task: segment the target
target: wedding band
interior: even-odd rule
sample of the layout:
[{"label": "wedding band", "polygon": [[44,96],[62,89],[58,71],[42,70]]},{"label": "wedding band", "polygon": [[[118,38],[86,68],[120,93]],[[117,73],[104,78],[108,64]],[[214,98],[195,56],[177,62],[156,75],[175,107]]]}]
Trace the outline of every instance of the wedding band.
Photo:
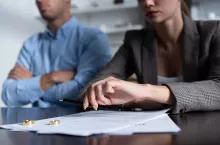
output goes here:
[{"label": "wedding band", "polygon": [[60,121],[58,120],[52,120],[52,122],[51,120],[49,124],[52,125],[59,125],[60,123]]},{"label": "wedding band", "polygon": [[24,121],[23,122],[23,126],[31,126],[35,124],[35,121],[33,120],[26,120]]}]

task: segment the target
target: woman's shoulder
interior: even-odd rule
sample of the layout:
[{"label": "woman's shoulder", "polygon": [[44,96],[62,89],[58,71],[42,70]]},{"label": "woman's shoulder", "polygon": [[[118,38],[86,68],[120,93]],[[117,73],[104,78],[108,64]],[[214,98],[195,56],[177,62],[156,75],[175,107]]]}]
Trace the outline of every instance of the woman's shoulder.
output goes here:
[{"label": "woman's shoulder", "polygon": [[198,31],[199,29],[200,34],[206,35],[210,34],[208,35],[212,34],[215,35],[219,33],[220,35],[220,21],[206,20],[202,20],[198,21],[195,21],[195,22],[197,25]]},{"label": "woman's shoulder", "polygon": [[219,24],[220,20],[194,20],[195,23],[197,23],[197,25],[205,27],[209,26],[214,27],[215,27]]}]

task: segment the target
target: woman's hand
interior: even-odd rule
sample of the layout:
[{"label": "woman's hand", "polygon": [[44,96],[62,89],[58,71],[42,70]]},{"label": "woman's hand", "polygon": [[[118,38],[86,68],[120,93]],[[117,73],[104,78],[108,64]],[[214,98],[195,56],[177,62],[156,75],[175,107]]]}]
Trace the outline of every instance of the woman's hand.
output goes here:
[{"label": "woman's hand", "polygon": [[92,84],[85,94],[84,97],[84,109],[85,109],[91,104],[94,110],[98,110],[98,105],[111,105],[124,104],[128,103],[127,105],[133,106],[134,105],[137,107],[141,108],[145,107],[150,108],[148,107],[153,108],[156,106],[156,108],[161,107],[163,103],[164,104],[172,105],[175,104],[175,98],[169,89],[165,86],[160,86],[145,84],[141,84],[133,83],[121,80],[118,79],[113,77],[110,77]]},{"label": "woman's hand", "polygon": [[164,104],[157,102],[153,100],[151,100],[148,98],[145,98],[141,99],[137,99],[127,103],[123,105],[123,108],[126,109],[135,108],[139,108],[145,110],[150,110],[159,109],[163,109],[165,107]]},{"label": "woman's hand", "polygon": [[84,109],[85,109],[91,104],[94,109],[97,110],[99,104],[102,105],[109,105],[124,104],[134,100],[144,98],[149,96],[151,94],[148,94],[148,85],[138,84],[125,81],[117,79],[113,77],[110,77],[95,83],[93,84],[92,84],[85,94],[84,99]]}]

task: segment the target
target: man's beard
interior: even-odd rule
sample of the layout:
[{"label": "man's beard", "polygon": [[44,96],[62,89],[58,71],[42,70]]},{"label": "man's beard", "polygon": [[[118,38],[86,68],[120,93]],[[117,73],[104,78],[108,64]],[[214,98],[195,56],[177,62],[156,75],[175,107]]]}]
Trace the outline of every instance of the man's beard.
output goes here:
[{"label": "man's beard", "polygon": [[55,20],[55,17],[51,16],[43,15],[41,15],[44,20],[48,22],[51,22]]}]

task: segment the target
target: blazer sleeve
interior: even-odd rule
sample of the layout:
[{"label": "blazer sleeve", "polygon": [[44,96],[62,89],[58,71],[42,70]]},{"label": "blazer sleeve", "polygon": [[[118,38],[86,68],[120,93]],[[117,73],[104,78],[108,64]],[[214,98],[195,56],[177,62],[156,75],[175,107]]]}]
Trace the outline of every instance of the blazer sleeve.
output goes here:
[{"label": "blazer sleeve", "polygon": [[207,111],[220,110],[220,29],[218,24],[218,27],[215,33],[211,42],[209,53],[209,60],[210,66],[209,73],[207,78],[209,78],[207,80],[189,83],[181,83],[165,84],[169,87],[176,99],[176,104],[171,112],[175,114],[177,113],[181,113],[193,111]]},{"label": "blazer sleeve", "polygon": [[97,73],[93,79],[87,84],[81,92],[78,98],[81,98],[86,91],[89,87],[91,85],[96,82],[111,76],[116,78],[125,80],[126,79],[131,75],[134,73],[133,61],[132,56],[131,45],[131,33],[127,32],[125,35],[124,43],[123,44],[119,49],[115,55],[112,59],[104,68],[104,69]]}]

